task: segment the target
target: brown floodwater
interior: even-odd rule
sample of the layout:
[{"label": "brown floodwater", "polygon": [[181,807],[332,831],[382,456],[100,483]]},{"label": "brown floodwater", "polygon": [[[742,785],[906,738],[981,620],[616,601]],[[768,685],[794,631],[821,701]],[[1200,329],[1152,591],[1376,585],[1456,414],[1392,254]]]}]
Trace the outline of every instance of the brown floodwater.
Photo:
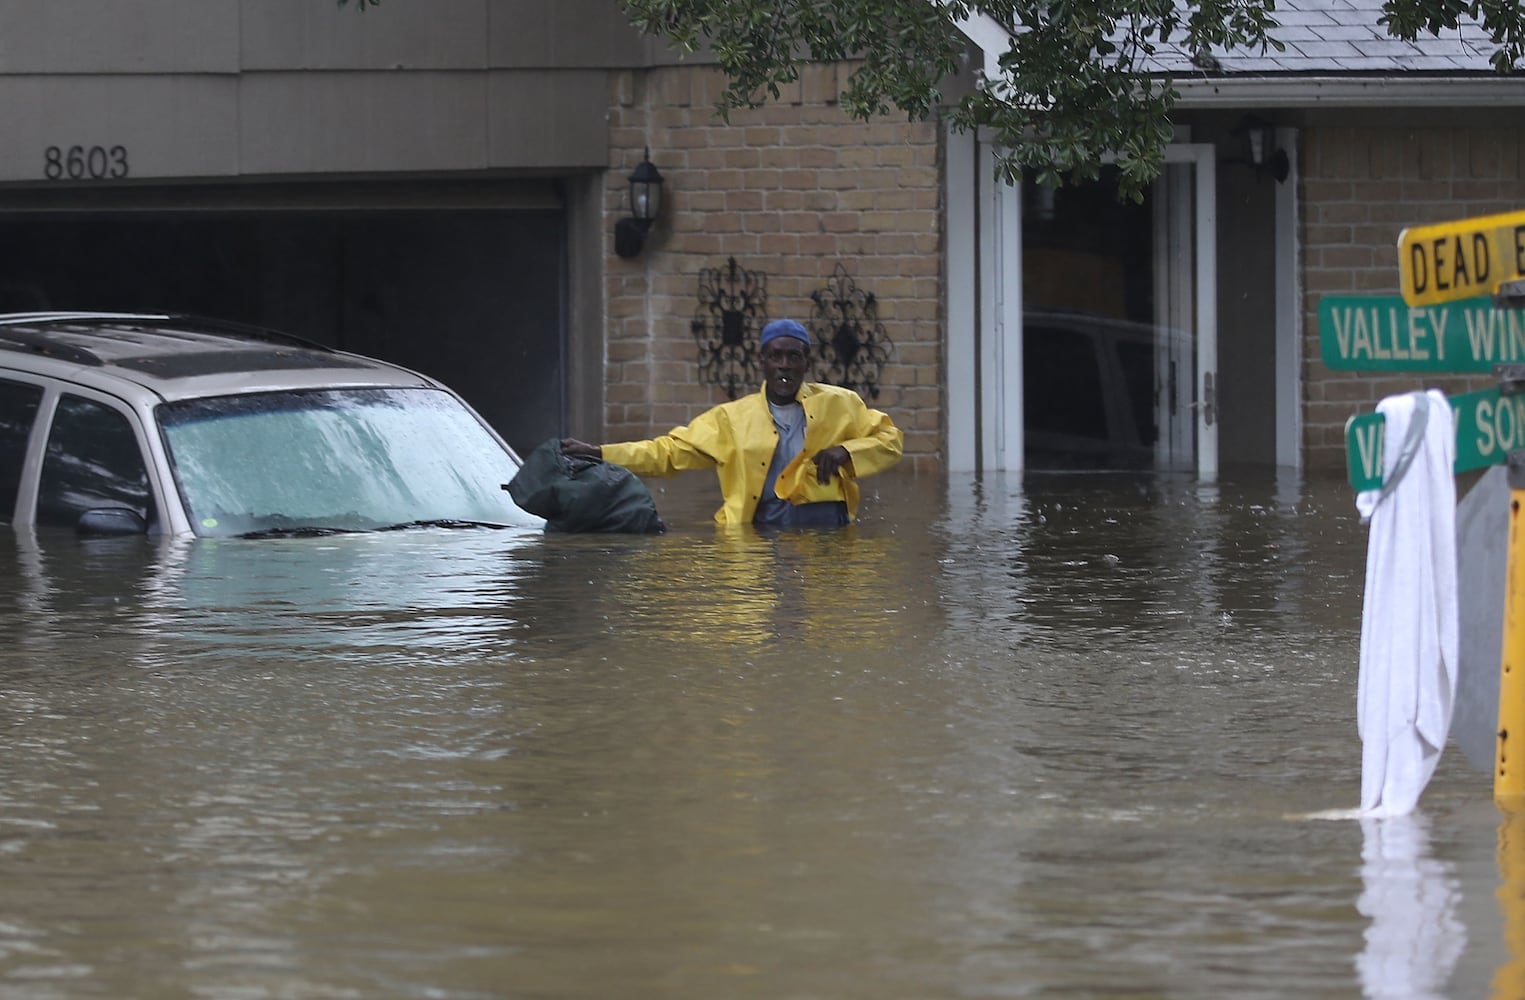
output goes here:
[{"label": "brown floodwater", "polygon": [[0,565],[0,998],[155,997],[262,998],[354,997],[843,1000],[1039,997],[1212,998],[1519,997],[1525,972],[1525,832],[1501,823],[1488,780],[1452,746],[1414,817],[1379,822],[1306,818],[1358,804],[1360,755],[1354,712],[1366,535],[1344,484],[1264,477],[1203,487],[1186,478],[1085,476],[925,480],[893,473],[867,482],[863,521],[841,532],[768,535],[713,528],[714,485],[694,475],[656,492],[671,531],[653,538],[430,531],[283,540],[190,542],[5,535]]}]

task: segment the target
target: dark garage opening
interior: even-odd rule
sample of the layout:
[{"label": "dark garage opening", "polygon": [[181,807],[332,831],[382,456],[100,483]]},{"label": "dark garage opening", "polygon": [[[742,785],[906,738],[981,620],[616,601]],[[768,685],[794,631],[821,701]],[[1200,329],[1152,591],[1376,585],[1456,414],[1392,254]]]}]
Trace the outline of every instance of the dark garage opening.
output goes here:
[{"label": "dark garage opening", "polygon": [[182,312],[269,326],[341,349],[380,357],[437,377],[457,390],[521,454],[564,427],[565,221],[560,210],[473,209],[61,212],[0,214],[0,311],[75,310]]}]

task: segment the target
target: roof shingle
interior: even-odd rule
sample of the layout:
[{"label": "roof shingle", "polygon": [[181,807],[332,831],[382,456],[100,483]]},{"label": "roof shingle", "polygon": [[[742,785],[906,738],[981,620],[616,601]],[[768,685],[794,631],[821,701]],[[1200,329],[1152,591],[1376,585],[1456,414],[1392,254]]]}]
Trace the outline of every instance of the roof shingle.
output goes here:
[{"label": "roof shingle", "polygon": [[[1477,23],[1463,23],[1459,28],[1441,32],[1438,36],[1422,35],[1411,43],[1393,38],[1379,22],[1383,14],[1381,0],[1280,0],[1273,15],[1280,26],[1271,35],[1286,46],[1284,50],[1213,49],[1211,53],[1219,65],[1212,75],[1303,74],[1388,74],[1410,72],[1497,75],[1488,60],[1497,47]],[[1175,75],[1204,75],[1183,48],[1163,46],[1149,64],[1150,71]]]}]

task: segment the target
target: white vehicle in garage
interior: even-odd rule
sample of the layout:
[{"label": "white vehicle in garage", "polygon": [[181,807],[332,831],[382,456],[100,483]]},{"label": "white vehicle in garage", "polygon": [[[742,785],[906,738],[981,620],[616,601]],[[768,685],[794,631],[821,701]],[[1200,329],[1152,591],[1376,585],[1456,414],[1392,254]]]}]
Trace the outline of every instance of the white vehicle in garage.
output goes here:
[{"label": "white vehicle in garage", "polygon": [[503,488],[521,466],[517,455],[456,393],[432,378],[386,362],[330,349],[271,331],[215,321],[166,315],[79,313],[0,314],[0,521],[21,527],[64,528],[89,533],[259,537],[320,534],[422,526],[542,527],[543,522],[518,508]]}]

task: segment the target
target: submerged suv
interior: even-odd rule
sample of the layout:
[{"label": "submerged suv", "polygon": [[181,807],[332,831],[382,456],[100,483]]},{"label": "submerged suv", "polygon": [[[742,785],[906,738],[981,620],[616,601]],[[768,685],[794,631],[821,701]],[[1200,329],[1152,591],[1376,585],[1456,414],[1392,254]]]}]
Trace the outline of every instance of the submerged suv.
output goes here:
[{"label": "submerged suv", "polygon": [[521,465],[513,450],[455,393],[429,377],[401,367],[253,327],[176,316],[77,312],[0,314],[0,525],[66,527],[89,533],[260,537],[358,531],[429,525],[541,526],[544,522],[517,508],[504,488]]}]

